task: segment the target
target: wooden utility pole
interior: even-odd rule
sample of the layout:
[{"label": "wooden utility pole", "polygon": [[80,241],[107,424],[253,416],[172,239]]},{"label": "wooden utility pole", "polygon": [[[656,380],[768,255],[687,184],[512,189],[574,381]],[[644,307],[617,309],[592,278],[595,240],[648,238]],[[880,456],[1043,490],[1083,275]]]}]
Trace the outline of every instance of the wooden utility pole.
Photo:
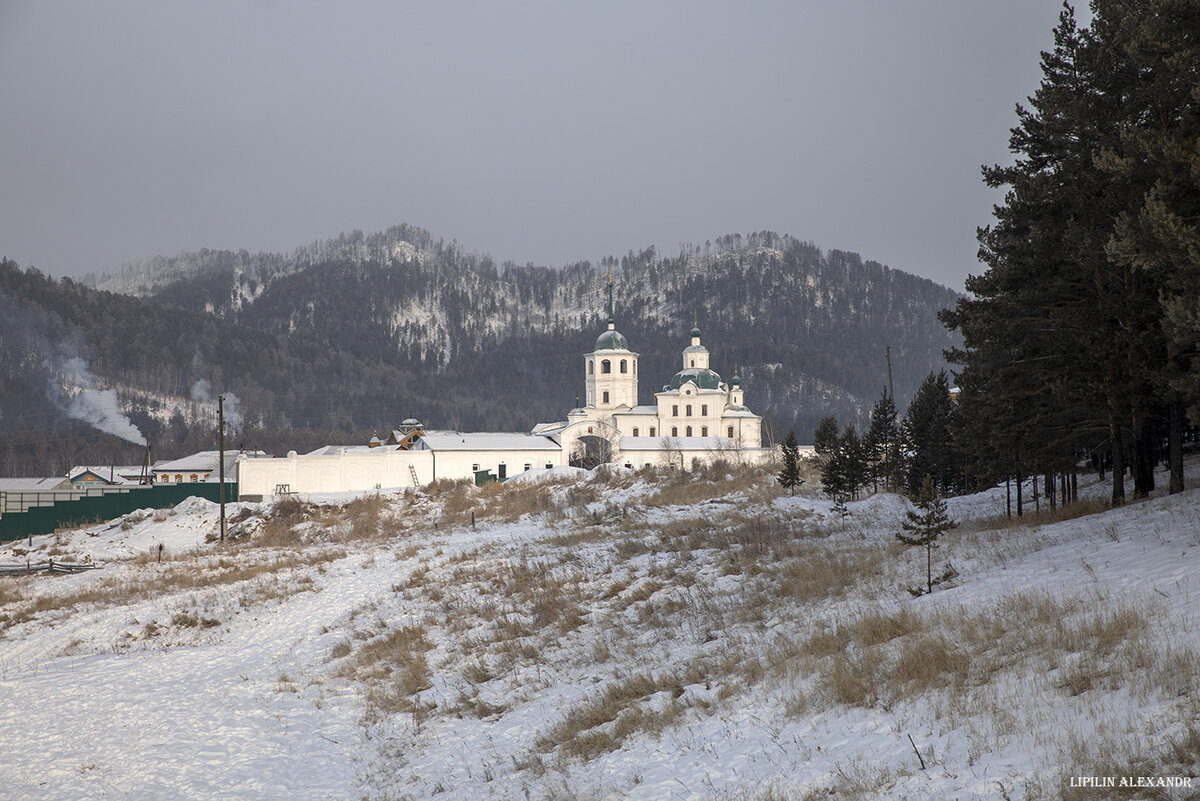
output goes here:
[{"label": "wooden utility pole", "polygon": [[219,495],[220,517],[220,542],[224,544],[226,527],[225,514],[225,484],[224,461],[224,446],[223,395],[218,396],[218,420],[219,430],[218,434],[219,454]]}]

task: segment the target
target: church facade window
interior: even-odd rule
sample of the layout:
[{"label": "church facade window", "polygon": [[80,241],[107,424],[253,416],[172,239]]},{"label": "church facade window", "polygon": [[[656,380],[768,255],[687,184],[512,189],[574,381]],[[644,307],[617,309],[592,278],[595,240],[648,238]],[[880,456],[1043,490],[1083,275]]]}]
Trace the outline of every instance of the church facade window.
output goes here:
[{"label": "church facade window", "polygon": [[610,395],[608,391],[604,391],[602,397],[603,399],[602,402],[607,405],[610,401]]},{"label": "church facade window", "polygon": [[672,427],[671,432],[671,436],[673,437],[677,437],[678,435],[678,428],[676,427]]},{"label": "church facade window", "polygon": [[625,374],[628,372],[627,367],[627,360],[623,359],[620,362],[620,373]]},{"label": "church facade window", "polygon": [[677,405],[673,405],[672,408],[672,416],[676,416],[675,417],[679,416],[679,406]]},{"label": "church facade window", "polygon": [[686,412],[685,416],[691,417],[693,414],[693,408],[690,404],[685,407],[685,412]]},{"label": "church facade window", "polygon": [[727,437],[733,440],[734,434],[734,429],[732,425],[727,427]]},{"label": "church facade window", "polygon": [[632,432],[632,436],[634,437],[638,437],[639,435],[639,428],[637,427],[633,427]]},{"label": "church facade window", "polygon": [[656,435],[656,429],[653,425],[649,429],[649,436],[651,437],[655,437]]},{"label": "church facade window", "polygon": [[708,416],[708,408],[706,404],[702,405],[701,406],[701,416]]},{"label": "church facade window", "polygon": [[611,364],[610,360],[606,359],[601,361],[601,374],[611,374]]},{"label": "church facade window", "polygon": [[707,426],[702,426],[701,429],[701,437],[707,437],[708,435],[708,430]]},{"label": "church facade window", "polygon": [[691,426],[687,426],[685,435],[688,437],[692,437],[693,435],[693,430]]}]

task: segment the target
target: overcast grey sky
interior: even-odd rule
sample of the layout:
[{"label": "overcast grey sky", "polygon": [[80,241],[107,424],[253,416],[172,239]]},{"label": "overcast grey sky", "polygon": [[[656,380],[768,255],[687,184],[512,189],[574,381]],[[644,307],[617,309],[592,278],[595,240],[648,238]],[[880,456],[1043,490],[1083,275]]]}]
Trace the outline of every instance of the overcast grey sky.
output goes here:
[{"label": "overcast grey sky", "polygon": [[960,288],[967,273],[977,272],[975,228],[988,222],[995,195],[980,183],[980,164],[1005,161],[1014,106],[1037,88],[1039,51],[1049,47],[1060,4],[1054,0],[801,0],[710,2],[522,0],[510,2],[301,1],[99,2],[0,0],[0,254],[59,276],[114,269],[122,260],[207,248],[282,251],[353,228],[372,231],[405,221],[498,259],[557,265],[656,245],[664,255],[727,233],[767,229],[845,250]]}]

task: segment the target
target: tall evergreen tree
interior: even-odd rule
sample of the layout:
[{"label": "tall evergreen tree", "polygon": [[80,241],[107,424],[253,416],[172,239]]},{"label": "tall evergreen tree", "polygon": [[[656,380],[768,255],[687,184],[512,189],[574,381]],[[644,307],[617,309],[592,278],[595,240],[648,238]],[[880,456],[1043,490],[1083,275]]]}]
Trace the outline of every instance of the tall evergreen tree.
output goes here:
[{"label": "tall evergreen tree", "polygon": [[799,448],[794,430],[789,432],[784,441],[780,446],[782,466],[777,478],[778,483],[789,491],[789,495],[794,495],[795,488],[805,482],[799,475]]},{"label": "tall evergreen tree", "polygon": [[899,431],[897,421],[897,412],[891,396],[885,387],[882,395],[870,411],[870,426],[863,440],[863,446],[868,466],[869,475],[877,490],[879,481],[883,481],[885,489],[895,490],[897,466],[899,461]]},{"label": "tall evergreen tree", "polygon": [[1178,11],[1172,23],[1196,38],[1195,13],[1179,0],[1095,0],[1091,26],[1080,28],[1066,5],[1054,34],[1055,47],[1042,56],[1043,79],[1027,110],[1018,106],[1018,125],[1011,131],[1010,148],[1018,158],[1012,165],[984,169],[987,184],[1008,189],[994,224],[980,231],[981,256],[990,269],[966,283],[973,297],[959,302],[942,320],[963,333],[964,349],[949,355],[963,367],[959,379],[980,446],[973,464],[981,471],[1020,476],[1065,469],[1086,449],[1110,453],[1113,463],[1113,503],[1123,502],[1125,465],[1132,465],[1136,496],[1151,491],[1158,438],[1166,431],[1163,377],[1171,371],[1159,300],[1168,285],[1158,264],[1137,266],[1130,208],[1142,208],[1152,181],[1153,146],[1138,147],[1138,132],[1161,125],[1141,99],[1154,72],[1131,56],[1134,31],[1169,7]]},{"label": "tall evergreen tree", "polygon": [[839,428],[837,418],[833,416],[826,416],[820,422],[814,433],[814,451],[820,462],[825,463],[833,456],[838,446],[839,436]]},{"label": "tall evergreen tree", "polygon": [[929,375],[918,389],[906,412],[903,422],[903,436],[907,449],[904,471],[904,484],[906,491],[915,496],[919,492],[925,475],[931,476],[936,488],[944,492],[954,490],[959,485],[960,463],[952,433],[955,402],[950,397],[949,378],[944,370]]}]

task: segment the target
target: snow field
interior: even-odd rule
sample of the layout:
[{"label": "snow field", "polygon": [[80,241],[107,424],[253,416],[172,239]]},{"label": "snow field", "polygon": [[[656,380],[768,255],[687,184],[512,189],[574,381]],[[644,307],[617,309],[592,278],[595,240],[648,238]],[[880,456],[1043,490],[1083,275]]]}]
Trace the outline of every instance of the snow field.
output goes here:
[{"label": "snow field", "polygon": [[[82,531],[34,539],[34,548],[101,563],[104,569],[67,577],[23,579],[0,586],[0,728],[11,748],[0,766],[0,784],[13,798],[722,799],[837,798],[1091,798],[1068,786],[1072,775],[1194,775],[1200,771],[1200,625],[1194,596],[1200,528],[1198,491],[1038,526],[1002,521],[1003,489],[950,502],[951,515],[964,523],[935,551],[935,564],[953,563],[959,577],[918,599],[904,591],[922,577],[923,558],[894,541],[907,501],[881,493],[853,503],[844,522],[808,486],[794,498],[781,495],[769,473],[735,470],[672,478],[620,471],[600,479],[566,474],[481,489],[450,485],[415,494],[236,506],[229,545],[212,544],[216,506],[203,501]],[[0,553],[22,559],[22,542]],[[160,541],[168,558],[152,559]]]}]

